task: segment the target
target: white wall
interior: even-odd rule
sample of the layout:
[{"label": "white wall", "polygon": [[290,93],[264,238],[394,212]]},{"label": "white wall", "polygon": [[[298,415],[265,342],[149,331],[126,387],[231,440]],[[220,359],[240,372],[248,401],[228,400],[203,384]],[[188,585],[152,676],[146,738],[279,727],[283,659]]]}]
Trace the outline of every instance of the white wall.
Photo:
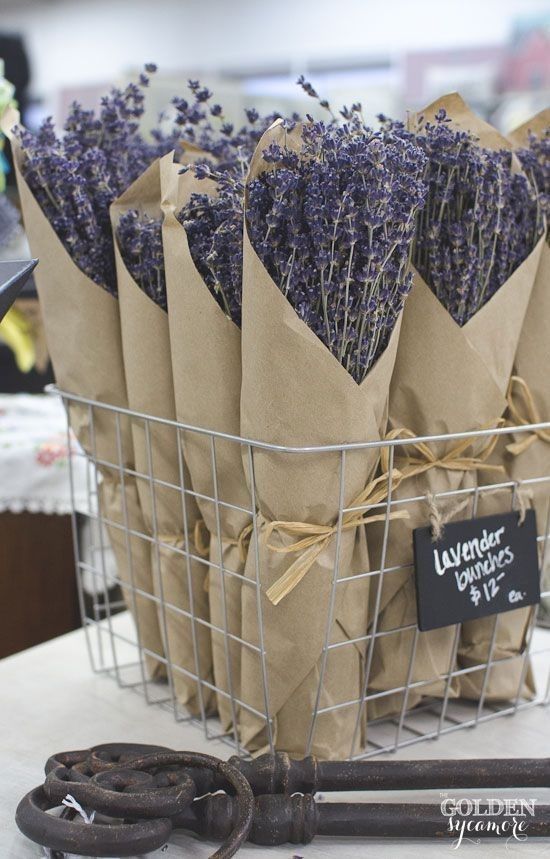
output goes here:
[{"label": "white wall", "polygon": [[309,60],[394,56],[409,48],[429,49],[500,43],[508,36],[512,15],[548,11],[548,0],[26,0],[0,0],[0,30],[22,32],[27,38],[34,70],[35,94],[50,98],[52,92],[67,84],[102,83],[116,78],[123,71],[140,66],[145,60],[156,60],[164,70],[208,70],[272,66],[289,63],[294,71],[306,71]]}]

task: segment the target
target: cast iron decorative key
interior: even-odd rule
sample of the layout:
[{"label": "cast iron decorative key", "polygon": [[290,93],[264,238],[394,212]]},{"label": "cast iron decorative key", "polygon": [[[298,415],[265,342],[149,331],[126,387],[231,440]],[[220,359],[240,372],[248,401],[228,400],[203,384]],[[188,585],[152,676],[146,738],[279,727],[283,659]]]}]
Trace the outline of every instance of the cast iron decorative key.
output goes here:
[{"label": "cast iron decorative key", "polygon": [[[264,845],[309,843],[315,835],[383,837],[453,837],[438,804],[315,802],[315,792],[475,788],[550,787],[550,759],[321,762],[312,757],[297,761],[282,753],[262,756],[251,762],[232,757],[228,763],[206,755],[175,751],[164,747],[123,744],[108,744],[90,749],[56,754],[46,762],[46,782],[22,799],[15,818],[23,834],[51,849],[93,856],[127,856],[159,849],[168,839],[173,828],[183,828],[209,839],[225,841],[211,859],[230,859],[245,840]],[[550,806],[537,806],[537,815],[526,822],[525,834],[532,837],[550,837]],[[69,794],[85,809],[97,813],[93,823],[83,823],[74,810],[65,809],[59,818],[46,812],[60,806]],[[487,809],[480,808],[475,820],[487,819]]]}]

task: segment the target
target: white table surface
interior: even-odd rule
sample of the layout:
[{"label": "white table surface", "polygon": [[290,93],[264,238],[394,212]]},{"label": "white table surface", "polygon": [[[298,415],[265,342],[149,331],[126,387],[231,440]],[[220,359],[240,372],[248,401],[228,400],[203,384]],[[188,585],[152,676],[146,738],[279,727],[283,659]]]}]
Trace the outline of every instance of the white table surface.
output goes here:
[{"label": "white table surface", "polygon": [[[228,746],[218,741],[206,741],[200,728],[182,722],[176,723],[171,713],[156,707],[148,707],[143,698],[130,689],[120,689],[110,677],[93,674],[89,665],[84,633],[80,630],[0,661],[0,859],[30,859],[43,856],[41,848],[26,840],[18,831],[14,822],[14,812],[20,797],[43,780],[42,767],[47,757],[54,752],[87,747],[104,742],[123,741],[161,744],[180,749],[191,749],[227,757],[232,753]],[[391,758],[550,757],[550,708],[537,707],[510,717],[505,717],[402,750]],[[291,859],[295,855],[307,859],[358,859],[362,857],[412,857],[440,857],[457,855],[449,842],[341,839],[320,838],[308,846],[289,845],[271,849],[247,845],[239,855],[246,859]],[[462,844],[459,851],[471,858],[494,856],[550,857],[550,839],[532,839],[523,843],[494,840]],[[167,859],[178,856],[202,859],[210,855],[216,848],[177,832],[165,853],[149,854]],[[472,795],[536,797],[539,802],[550,803],[550,784],[548,790],[481,792]],[[427,791],[413,795],[412,800],[440,801],[439,791]],[[378,798],[389,799],[390,795],[378,794]],[[392,794],[394,801],[404,795]]]}]

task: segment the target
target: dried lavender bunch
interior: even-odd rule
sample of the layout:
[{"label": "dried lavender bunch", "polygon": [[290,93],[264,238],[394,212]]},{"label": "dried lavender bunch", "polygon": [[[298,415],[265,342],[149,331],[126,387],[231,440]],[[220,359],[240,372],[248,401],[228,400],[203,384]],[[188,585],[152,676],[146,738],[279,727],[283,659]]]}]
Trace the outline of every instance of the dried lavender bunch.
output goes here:
[{"label": "dried lavender bunch", "polygon": [[[411,286],[409,263],[416,213],[424,203],[423,171],[426,157],[411,141],[387,128],[375,131],[364,125],[360,104],[341,110],[346,124],[338,125],[327,101],[321,102],[334,118],[327,124],[310,120],[301,128],[302,146],[300,154],[273,143],[264,153],[264,161],[273,167],[249,183],[247,221],[252,243],[269,273],[300,316],[359,384],[385,349]],[[304,88],[311,86],[302,79],[298,81]],[[313,88],[307,94],[318,97]]]},{"label": "dried lavender bunch", "polygon": [[427,186],[427,202],[419,217],[413,251],[413,262],[427,283],[458,324],[462,326],[489,300],[533,249],[539,234],[536,197],[525,175],[512,172],[512,154],[507,151],[492,151],[479,146],[476,138],[468,132],[453,129],[445,111],[440,109],[433,122],[421,123],[419,131],[413,134],[405,130],[402,124],[385,120],[385,127],[415,142],[424,151],[427,158],[424,176]]},{"label": "dried lavender bunch", "polygon": [[108,207],[143,171],[157,157],[171,150],[176,139],[174,133],[165,137],[157,130],[152,134],[153,142],[146,141],[140,133],[138,121],[144,110],[144,91],[149,83],[148,75],[157,69],[153,64],[147,64],[137,83],[131,83],[123,90],[114,88],[102,99],[99,111],[84,110],[76,101],[71,107],[64,125],[64,135],[58,138],[51,118],[46,119],[36,134],[20,127],[15,131],[24,155],[22,171],[43,212],[76,265],[95,282],[116,296],[117,292],[113,241]]},{"label": "dried lavender bunch", "polygon": [[117,228],[117,241],[124,262],[129,272],[140,288],[159,306],[166,311],[167,307],[167,301],[162,236],[162,218],[155,218],[136,210],[129,210],[121,216]]},{"label": "dried lavender bunch", "polygon": [[242,279],[242,245],[244,210],[244,180],[234,172],[214,170],[204,165],[197,165],[194,170],[198,178],[209,177],[217,182],[217,196],[196,193],[192,194],[189,201],[177,214],[177,218],[186,231],[191,255],[197,269],[225,314],[240,327],[241,323]]},{"label": "dried lavender bunch", "polygon": [[[216,165],[216,170],[221,173],[229,172],[244,177],[256,145],[263,133],[281,115],[275,112],[262,118],[254,108],[245,110],[246,123],[236,129],[233,124],[226,121],[222,106],[217,103],[211,103],[214,94],[195,80],[188,80],[188,87],[191,93],[191,101],[176,96],[172,101],[176,111],[175,122],[183,139],[193,144],[211,157],[208,163]],[[295,114],[294,121],[299,118]]]},{"label": "dried lavender bunch", "polygon": [[540,231],[546,230],[547,239],[550,243],[550,232],[548,232],[548,224],[550,220],[550,128],[545,128],[540,136],[529,132],[528,141],[528,146],[517,151],[518,158],[536,193]]},{"label": "dried lavender bunch", "polygon": [[223,110],[219,104],[209,105],[212,93],[195,81],[190,81],[189,85],[195,101],[190,105],[184,100],[175,100],[179,122],[185,137],[210,155],[191,167],[198,179],[211,178],[216,184],[216,195],[195,193],[176,216],[186,230],[191,256],[200,274],[226,315],[241,327],[242,257],[242,239],[244,212],[244,181],[252,155],[261,136],[279,115],[273,114],[261,118],[255,109],[245,110],[247,122],[237,130],[223,119]]}]

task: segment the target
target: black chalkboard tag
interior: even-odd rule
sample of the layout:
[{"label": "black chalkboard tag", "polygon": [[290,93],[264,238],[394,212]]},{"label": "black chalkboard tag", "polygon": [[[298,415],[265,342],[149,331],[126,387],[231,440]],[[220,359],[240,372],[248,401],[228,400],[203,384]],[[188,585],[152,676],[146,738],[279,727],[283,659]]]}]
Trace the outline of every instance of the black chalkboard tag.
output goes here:
[{"label": "black chalkboard tag", "polygon": [[447,524],[440,540],[433,543],[431,527],[416,528],[413,533],[418,622],[419,630],[425,631],[540,603],[540,577],[538,564],[536,518],[533,510],[528,510],[521,525],[519,513],[515,512],[466,520]]}]

